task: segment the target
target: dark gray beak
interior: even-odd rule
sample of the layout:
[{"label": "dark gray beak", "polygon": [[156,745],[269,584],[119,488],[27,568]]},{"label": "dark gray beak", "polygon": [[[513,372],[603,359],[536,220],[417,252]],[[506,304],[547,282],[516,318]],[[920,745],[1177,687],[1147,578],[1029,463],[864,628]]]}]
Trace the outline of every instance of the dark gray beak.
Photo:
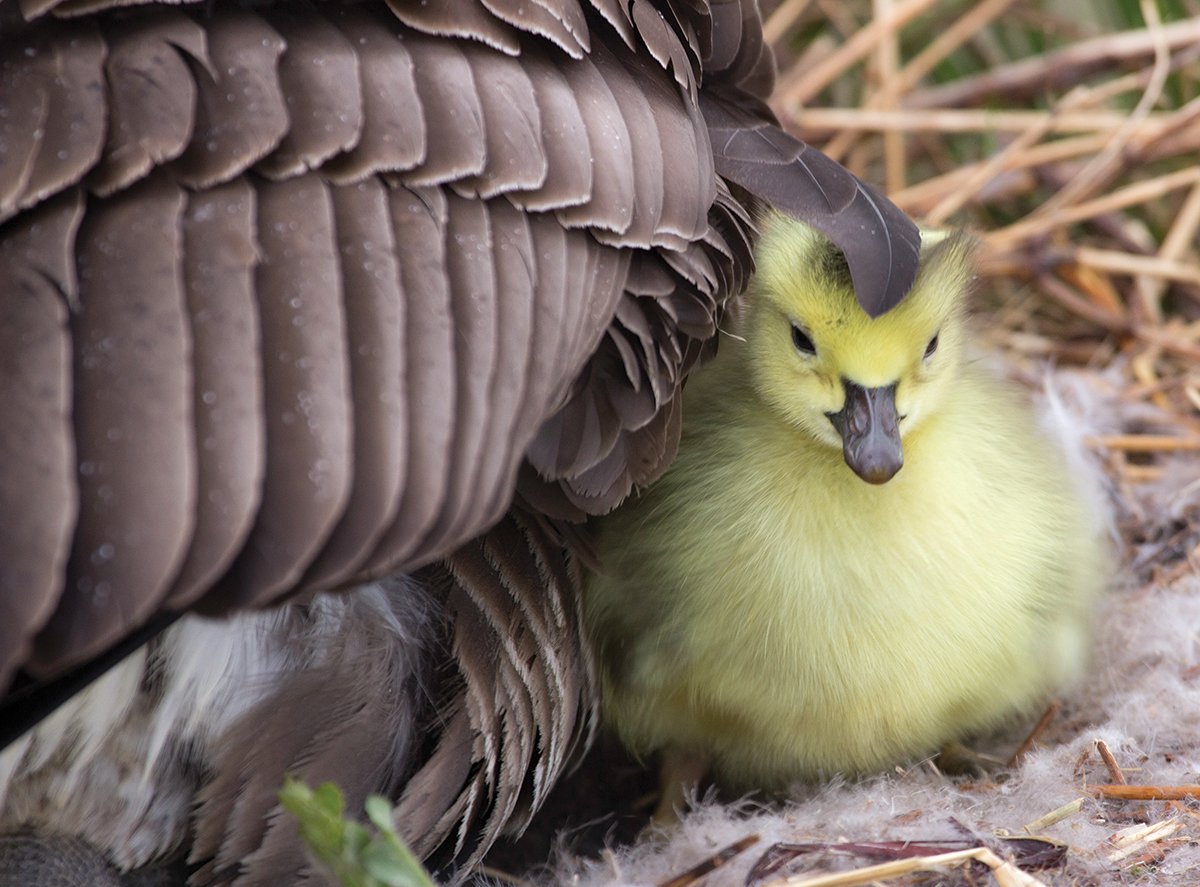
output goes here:
[{"label": "dark gray beak", "polygon": [[862,479],[873,484],[883,484],[892,478],[903,466],[903,452],[898,426],[899,419],[895,404],[895,385],[868,389],[843,379],[845,399],[841,412],[826,414],[842,438],[844,458],[848,466]]}]

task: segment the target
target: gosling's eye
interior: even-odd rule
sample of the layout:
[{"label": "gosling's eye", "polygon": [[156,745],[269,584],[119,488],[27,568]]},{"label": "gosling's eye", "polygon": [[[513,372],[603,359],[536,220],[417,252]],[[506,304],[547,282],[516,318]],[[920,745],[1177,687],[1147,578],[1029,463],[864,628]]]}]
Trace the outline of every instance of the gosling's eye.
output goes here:
[{"label": "gosling's eye", "polygon": [[792,329],[792,334],[793,342],[797,350],[803,353],[813,355],[816,351],[815,346],[810,337],[799,327],[793,324]]},{"label": "gosling's eye", "polygon": [[939,335],[935,334],[928,344],[923,355],[926,359],[930,358],[937,350],[939,342]]}]

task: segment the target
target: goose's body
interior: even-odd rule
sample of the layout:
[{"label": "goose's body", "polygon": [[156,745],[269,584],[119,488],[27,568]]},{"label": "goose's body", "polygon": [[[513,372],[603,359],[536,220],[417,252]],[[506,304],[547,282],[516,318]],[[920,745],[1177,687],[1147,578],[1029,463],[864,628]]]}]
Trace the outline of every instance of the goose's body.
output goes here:
[{"label": "goose's body", "polygon": [[[0,755],[0,827],[82,835],[124,869],[180,850],[202,867],[193,882],[284,885],[315,879],[275,793],[285,774],[342,781],[352,810],[371,789],[398,797],[398,824],[420,854],[470,860],[537,806],[592,725],[592,678],[564,539],[549,523],[605,511],[666,467],[678,438],[677,390],[752,268],[749,193],[829,228],[847,250],[864,302],[877,311],[903,296],[915,267],[916,230],[895,208],[839,167],[782,133],[765,104],[774,75],[755,0],[439,0],[143,2],[139,0],[0,0],[0,593],[0,695],[19,678],[32,693],[182,610],[220,617],[278,605],[276,614],[244,615],[210,657],[195,653],[196,624],[177,625]],[[31,719],[2,709],[0,732],[24,731]],[[421,597],[410,582],[358,583],[420,569]],[[310,604],[315,593],[349,589],[340,605]],[[0,877],[23,878],[5,859],[0,839]]]},{"label": "goose's body", "polygon": [[[866,772],[922,755],[1037,704],[1074,675],[1086,659],[1088,613],[1104,562],[1074,482],[1053,445],[1038,432],[1030,407],[964,353],[961,300],[968,276],[961,244],[951,241],[929,248],[912,293],[899,307],[873,321],[860,311],[821,238],[795,224],[775,218],[759,243],[759,272],[741,316],[714,361],[688,383],[680,455],[660,481],[601,522],[598,575],[591,577],[585,611],[601,650],[604,710],[630,747],[643,752],[663,748],[706,756],[724,779],[739,786],[780,787],[791,779]],[[894,390],[903,463],[890,479],[868,483],[849,464],[832,417],[842,409],[848,382],[868,391]],[[790,338],[794,322],[804,339]]]}]

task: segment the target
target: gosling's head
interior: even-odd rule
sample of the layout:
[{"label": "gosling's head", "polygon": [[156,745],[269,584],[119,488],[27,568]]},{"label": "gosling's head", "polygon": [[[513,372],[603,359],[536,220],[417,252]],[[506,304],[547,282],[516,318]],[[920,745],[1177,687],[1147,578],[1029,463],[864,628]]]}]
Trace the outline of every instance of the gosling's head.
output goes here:
[{"label": "gosling's head", "polygon": [[960,235],[923,231],[920,271],[908,296],[896,307],[878,318],[870,318],[857,303],[844,257],[824,235],[788,217],[774,213],[766,219],[756,254],[758,266],[743,325],[754,384],[760,396],[787,421],[826,445],[842,449],[846,463],[863,481],[884,484],[903,467],[904,440],[939,408],[962,357],[964,298],[970,278],[968,240]]}]

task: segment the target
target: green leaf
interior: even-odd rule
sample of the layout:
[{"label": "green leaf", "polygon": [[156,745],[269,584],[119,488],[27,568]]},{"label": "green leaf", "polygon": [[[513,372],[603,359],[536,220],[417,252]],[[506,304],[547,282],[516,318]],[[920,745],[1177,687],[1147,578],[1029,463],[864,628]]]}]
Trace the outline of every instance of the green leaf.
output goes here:
[{"label": "green leaf", "polygon": [[392,807],[383,797],[371,796],[363,804],[368,818],[375,829],[369,829],[356,820],[346,818],[344,796],[334,783],[325,783],[314,791],[303,783],[288,777],[280,793],[280,802],[297,820],[300,833],[316,863],[344,887],[434,887],[433,881],[418,860],[396,833],[392,819]]},{"label": "green leaf", "polygon": [[334,784],[326,783],[315,792],[302,782],[287,777],[280,793],[281,804],[297,818],[302,837],[316,856],[321,859],[340,856],[342,847],[345,842],[344,797]]},{"label": "green leaf", "polygon": [[398,856],[395,841],[383,836],[375,840],[363,851],[362,862],[367,872],[388,887],[432,887],[432,881],[417,860],[400,845],[405,854]]},{"label": "green leaf", "polygon": [[392,834],[394,830],[392,819],[392,808],[385,798],[378,795],[369,795],[364,804],[364,809],[371,823],[385,833]]}]

